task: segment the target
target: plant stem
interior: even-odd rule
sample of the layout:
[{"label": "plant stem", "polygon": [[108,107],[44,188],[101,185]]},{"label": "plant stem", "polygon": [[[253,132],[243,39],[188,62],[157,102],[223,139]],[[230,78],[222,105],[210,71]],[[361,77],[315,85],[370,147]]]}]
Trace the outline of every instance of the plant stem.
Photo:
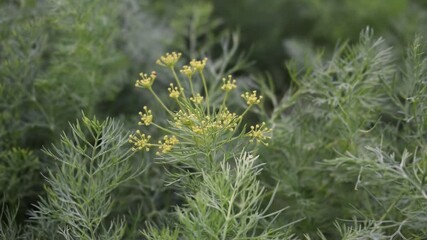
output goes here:
[{"label": "plant stem", "polygon": [[199,70],[199,73],[202,79],[203,84],[206,97],[207,110],[208,114],[209,116],[210,114],[210,110],[209,95],[207,86],[205,77],[202,70]]},{"label": "plant stem", "polygon": [[171,112],[167,107],[166,107],[162,101],[153,90],[151,87],[147,89],[153,94],[153,95],[163,108],[172,116],[173,116],[172,110]]}]

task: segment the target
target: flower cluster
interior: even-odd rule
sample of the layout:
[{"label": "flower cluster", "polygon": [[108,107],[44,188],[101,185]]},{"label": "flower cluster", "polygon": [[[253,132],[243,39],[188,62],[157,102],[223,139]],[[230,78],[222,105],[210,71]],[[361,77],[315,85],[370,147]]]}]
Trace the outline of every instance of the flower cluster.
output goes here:
[{"label": "flower cluster", "polygon": [[232,113],[226,108],[220,112],[217,117],[217,121],[219,122],[219,125],[231,131],[234,131],[240,121],[241,117],[235,113]]},{"label": "flower cluster", "polygon": [[190,97],[190,101],[191,101],[197,104],[201,104],[203,100],[203,96],[202,96],[198,93],[196,96],[192,97]]},{"label": "flower cluster", "polygon": [[142,150],[149,151],[149,150],[152,145],[152,144],[149,143],[149,141],[151,137],[150,135],[146,135],[140,132],[140,130],[138,130],[134,133],[136,134],[131,134],[129,137],[129,142],[133,144],[135,146],[131,149],[134,151],[138,150]]},{"label": "flower cluster", "polygon": [[160,57],[156,62],[157,64],[168,67],[172,68],[179,60],[181,56],[181,53],[171,52],[173,53],[167,53],[163,56]]},{"label": "flower cluster", "polygon": [[[188,79],[188,84],[185,85],[177,75],[175,71],[175,66],[180,58],[182,53],[171,52],[161,57],[157,60],[158,64],[169,69],[172,73],[175,79],[176,85],[172,82],[168,88],[169,96],[175,100],[178,109],[174,110],[164,104],[152,88],[152,84],[157,76],[156,72],[152,72],[150,76],[146,74],[141,73],[141,80],[137,80],[136,86],[148,89],[161,106],[166,110],[170,117],[170,121],[171,127],[164,127],[153,122],[153,115],[151,110],[144,106],[144,112],[139,112],[140,118],[139,125],[148,126],[152,125],[162,131],[168,133],[162,139],[156,143],[150,143],[151,136],[143,134],[139,129],[133,134],[129,136],[129,142],[134,145],[133,150],[142,150],[149,151],[150,148],[157,147],[157,154],[161,155],[170,153],[176,149],[189,145],[197,145],[202,141],[206,147],[210,147],[214,144],[228,142],[232,141],[238,135],[236,131],[239,127],[244,116],[252,106],[261,103],[262,96],[257,95],[257,91],[247,92],[241,95],[248,105],[245,111],[240,115],[229,111],[227,104],[227,98],[233,89],[237,89],[237,81],[230,75],[222,79],[223,83],[220,88],[225,92],[222,101],[220,105],[209,105],[212,104],[209,98],[208,84],[203,71],[207,63],[208,59],[197,60],[193,59],[188,64],[183,66],[180,71]],[[251,127],[246,136],[250,138],[250,142],[259,142],[265,144],[269,138],[267,134],[270,130],[262,123]],[[204,95],[194,89],[192,80],[196,77],[201,80],[203,85]],[[184,89],[183,86],[190,86],[190,89]],[[188,99],[186,93],[190,96]]]},{"label": "flower cluster", "polygon": [[199,71],[203,71],[203,70],[205,67],[208,59],[206,58],[202,59],[204,60],[196,60],[194,59],[190,61],[190,62],[191,68],[192,66],[195,70]]},{"label": "flower cluster", "polygon": [[190,66],[186,65],[184,65],[180,71],[180,72],[186,76],[187,76],[190,80],[195,73],[196,73],[196,69]]},{"label": "flower cluster", "polygon": [[223,90],[227,92],[232,90],[236,88],[237,87],[236,82],[236,80],[232,79],[232,76],[230,75],[228,75],[228,79],[224,78],[222,79],[223,83],[223,84],[221,88]]},{"label": "flower cluster", "polygon": [[162,141],[157,142],[159,143],[159,150],[157,153],[157,155],[168,153],[172,150],[173,146],[179,143],[178,137],[174,136],[169,137],[167,134],[163,139],[163,143]]},{"label": "flower cluster", "polygon": [[168,87],[169,95],[170,97],[174,99],[178,99],[180,95],[180,89],[178,87],[174,87],[174,84],[171,83],[169,89]]},{"label": "flower cluster", "polygon": [[141,115],[141,121],[137,124],[139,125],[143,125],[147,126],[151,124],[153,122],[153,118],[152,111],[147,108],[149,107],[145,106],[143,108],[145,112],[146,113],[139,112],[140,117]]},{"label": "flower cluster", "polygon": [[255,104],[259,104],[261,102],[262,96],[257,97],[257,93],[255,90],[251,92],[253,93],[246,92],[240,96],[246,101],[247,105],[251,106]]},{"label": "flower cluster", "polygon": [[157,73],[154,71],[152,71],[150,75],[142,73],[142,72],[140,73],[141,79],[136,81],[135,85],[136,87],[147,88],[151,88],[152,85],[157,76]]},{"label": "flower cluster", "polygon": [[271,137],[267,135],[272,130],[269,128],[265,127],[265,122],[262,122],[261,125],[257,124],[254,126],[250,126],[251,130],[246,134],[251,138],[250,141],[251,142],[255,141],[263,143],[264,145],[268,145],[268,143],[266,143],[266,140],[270,139]]}]

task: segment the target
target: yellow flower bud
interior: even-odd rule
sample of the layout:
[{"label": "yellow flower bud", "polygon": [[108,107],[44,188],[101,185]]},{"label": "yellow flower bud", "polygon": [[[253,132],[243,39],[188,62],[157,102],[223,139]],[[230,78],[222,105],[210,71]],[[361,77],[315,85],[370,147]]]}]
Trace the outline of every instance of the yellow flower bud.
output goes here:
[{"label": "yellow flower bud", "polygon": [[227,92],[232,90],[236,88],[237,87],[236,84],[236,80],[231,78],[233,77],[230,75],[228,75],[228,79],[224,78],[223,79],[222,78],[223,84],[221,88],[223,90]]},{"label": "yellow flower bud", "polygon": [[240,96],[246,101],[246,103],[250,106],[255,104],[259,104],[261,102],[262,96],[257,97],[257,95],[256,91],[253,91],[252,94],[248,92],[246,92]]},{"label": "yellow flower bud", "polygon": [[141,121],[137,124],[139,125],[143,125],[147,126],[151,124],[153,122],[153,118],[152,111],[147,108],[147,106],[143,106],[145,107],[143,108],[145,112],[146,113],[139,112],[140,117],[141,115]]},{"label": "yellow flower bud", "polygon": [[171,53],[167,53],[163,56],[162,56],[155,62],[158,64],[162,66],[169,67],[173,67],[179,60],[182,54],[180,53],[173,52]]},{"label": "yellow flower bud", "polygon": [[183,74],[187,77],[189,78],[193,78],[192,77],[196,71],[196,69],[187,65],[184,65],[180,71]]},{"label": "yellow flower bud", "polygon": [[199,71],[202,71],[204,68],[206,64],[208,59],[206,58],[202,59],[204,60],[200,60],[198,61],[194,59],[190,61],[190,66]]},{"label": "yellow flower bud", "polygon": [[254,126],[249,127],[252,129],[246,134],[251,138],[250,142],[256,141],[259,142],[264,143],[262,144],[267,145],[269,144],[265,142],[266,140],[271,139],[271,137],[266,135],[267,133],[271,132],[271,129],[265,127],[265,122],[264,122],[260,124],[262,125],[257,124]]},{"label": "yellow flower bud", "polygon": [[142,150],[149,151],[149,148],[153,145],[149,143],[149,141],[151,137],[150,135],[146,135],[137,130],[135,134],[131,134],[129,137],[129,142],[133,144],[135,146],[131,148],[133,151]]},{"label": "yellow flower bud", "polygon": [[[180,89],[178,87],[174,87],[174,86],[171,82],[169,89],[168,87],[169,95],[170,97],[174,99],[178,99],[180,95]],[[183,90],[182,88],[181,91]]]},{"label": "yellow flower bud", "polygon": [[157,76],[157,73],[154,71],[153,70],[150,76],[147,75],[149,74],[140,73],[141,79],[136,81],[135,85],[136,87],[147,88],[151,88],[152,85]]},{"label": "yellow flower bud", "polygon": [[202,96],[198,93],[196,96],[192,97],[190,97],[190,100],[197,104],[201,104],[203,100],[203,96]]}]

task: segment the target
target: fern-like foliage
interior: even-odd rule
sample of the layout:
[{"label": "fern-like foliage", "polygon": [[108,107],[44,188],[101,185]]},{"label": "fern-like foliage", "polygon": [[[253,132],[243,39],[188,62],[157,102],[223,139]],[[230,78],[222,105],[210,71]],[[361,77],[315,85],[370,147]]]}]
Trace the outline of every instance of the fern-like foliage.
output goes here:
[{"label": "fern-like foliage", "polygon": [[190,240],[203,239],[260,239],[290,239],[291,235],[288,228],[290,224],[275,228],[272,220],[278,217],[282,210],[275,212],[268,212],[271,203],[264,208],[262,205],[266,192],[257,178],[261,170],[262,165],[257,163],[257,158],[246,152],[242,152],[240,156],[236,156],[233,164],[229,163],[226,159],[220,162],[220,168],[215,171],[206,169],[201,171],[201,177],[196,180],[199,185],[199,190],[194,192],[185,192],[184,196],[186,204],[184,206],[176,208],[176,221],[173,232],[166,229],[160,231],[151,228],[143,233],[149,239],[179,239],[186,239]]},{"label": "fern-like foliage", "polygon": [[[291,88],[281,99],[273,98],[272,102],[275,106],[271,116],[274,128],[272,144],[261,151],[261,155],[269,155],[271,160],[267,166],[269,174],[267,181],[279,182],[277,206],[291,206],[284,214],[292,218],[301,217],[306,218],[294,226],[297,232],[317,236],[318,228],[326,239],[342,237],[348,239],[372,238],[376,235],[380,238],[395,237],[400,238],[425,237],[425,229],[420,226],[426,223],[423,212],[426,208],[425,203],[425,114],[426,76],[425,63],[421,40],[417,39],[409,48],[404,68],[400,71],[394,53],[381,38],[376,39],[371,29],[361,32],[360,43],[351,45],[345,44],[337,48],[330,60],[324,61],[319,57],[305,65],[288,64],[293,82]],[[341,231],[336,231],[333,222],[338,218]]]},{"label": "fern-like foliage", "polygon": [[111,119],[101,121],[84,117],[82,120],[71,126],[73,133],[69,136],[64,134],[61,138],[61,143],[45,151],[55,163],[56,168],[50,169],[46,177],[47,184],[45,189],[47,193],[46,197],[41,198],[32,214],[32,219],[39,223],[35,231],[44,230],[42,222],[51,227],[47,232],[57,229],[56,234],[60,234],[66,239],[120,239],[124,232],[123,221],[117,219],[110,222],[105,222],[113,206],[111,192],[123,182],[129,180],[142,172],[142,164],[138,169],[133,169],[130,159],[131,153],[130,149],[124,146],[127,142],[127,137],[119,123]]}]

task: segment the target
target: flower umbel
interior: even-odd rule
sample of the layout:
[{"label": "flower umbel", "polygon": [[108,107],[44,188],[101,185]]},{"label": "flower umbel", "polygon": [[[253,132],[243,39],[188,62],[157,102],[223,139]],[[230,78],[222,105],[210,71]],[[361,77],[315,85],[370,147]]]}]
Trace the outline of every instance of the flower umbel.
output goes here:
[{"label": "flower umbel", "polygon": [[136,81],[135,85],[136,87],[147,88],[151,88],[152,85],[157,76],[157,73],[154,71],[152,71],[149,77],[148,74],[140,73],[141,79]]},{"label": "flower umbel", "polygon": [[190,66],[186,65],[184,65],[180,71],[183,74],[187,77],[190,78],[193,76],[196,71],[196,69]]},{"label": "flower umbel", "polygon": [[254,90],[252,93],[246,92],[240,96],[246,101],[246,103],[250,106],[255,104],[259,104],[261,102],[262,96],[257,97],[257,92]]},{"label": "flower umbel", "polygon": [[190,100],[197,104],[201,104],[203,100],[203,96],[202,96],[198,93],[196,96],[192,97],[190,97]]},{"label": "flower umbel", "polygon": [[232,90],[236,88],[237,87],[236,84],[236,80],[231,78],[233,77],[230,75],[228,75],[228,79],[224,78],[223,79],[222,78],[223,84],[221,88],[223,90],[227,92]]},{"label": "flower umbel", "polygon": [[178,98],[180,95],[180,89],[178,87],[174,87],[174,86],[171,82],[169,89],[168,87],[169,95],[170,97],[174,99],[178,99]]},{"label": "flower umbel", "polygon": [[228,129],[231,131],[232,131],[237,127],[240,116],[239,117],[236,113],[232,113],[227,109],[223,109],[217,116],[217,121],[218,121],[221,128]]},{"label": "flower umbel", "polygon": [[163,139],[163,143],[162,141],[157,142],[159,143],[159,151],[155,154],[163,154],[168,153],[172,150],[173,146],[179,143],[179,141],[177,137],[172,135],[170,138],[167,134]]},{"label": "flower umbel", "polygon": [[153,118],[152,111],[147,108],[147,106],[144,106],[143,108],[145,112],[146,113],[139,112],[139,115],[141,116],[141,120],[139,123],[138,121],[138,125],[143,125],[147,126],[151,124],[153,122]]},{"label": "flower umbel", "polygon": [[155,62],[158,64],[162,66],[169,67],[173,67],[179,60],[182,54],[180,53],[173,52],[171,53],[167,53],[163,56],[162,56]]},{"label": "flower umbel", "polygon": [[133,134],[129,135],[129,142],[133,144],[135,146],[131,149],[134,151],[141,150],[149,151],[149,148],[153,145],[149,143],[149,141],[151,137],[150,135],[145,135],[138,130]]},{"label": "flower umbel", "polygon": [[[212,146],[227,144],[238,139],[241,135],[237,135],[237,130],[241,128],[243,118],[253,105],[260,104],[263,96],[257,95],[257,91],[244,92],[241,96],[244,99],[248,106],[242,114],[231,113],[228,109],[228,104],[227,100],[230,95],[230,92],[237,88],[237,81],[230,75],[223,77],[219,88],[213,89],[208,89],[208,86],[215,87],[219,85],[213,84],[208,85],[206,79],[204,72],[208,59],[206,58],[200,60],[192,59],[189,64],[183,66],[180,71],[188,81],[188,85],[181,85],[180,77],[177,76],[175,66],[181,57],[181,53],[173,52],[162,56],[157,60],[157,64],[167,67],[172,73],[176,83],[171,83],[167,89],[170,98],[176,100],[175,109],[171,109],[164,104],[152,87],[153,83],[157,76],[156,71],[149,74],[140,73],[141,79],[136,82],[136,87],[146,88],[153,96],[156,101],[168,114],[168,116],[172,118],[167,121],[171,128],[156,123],[151,110],[146,106],[143,107],[143,111],[139,112],[140,119],[138,125],[154,127],[168,135],[164,136],[160,141],[156,140],[154,143],[150,143],[151,136],[145,134],[138,130],[129,136],[129,142],[132,143],[132,151],[143,150],[148,151],[153,147],[158,148],[155,154],[164,155],[174,155],[176,150],[176,143],[185,148],[191,145],[210,153]],[[248,131],[244,125],[242,130],[249,139],[250,142],[260,142],[267,145],[268,134],[271,130],[264,123],[251,126]],[[219,91],[224,91],[223,97],[221,101],[210,101],[209,94],[214,93],[216,97]],[[199,86],[192,83],[196,80],[201,80],[203,88],[203,96],[197,91]],[[198,75],[198,79],[192,79],[196,73]],[[187,86],[190,89],[183,89]],[[218,92],[210,91],[211,90],[217,90]],[[189,96],[185,95],[188,91]]]},{"label": "flower umbel", "polygon": [[175,125],[179,128],[183,126],[190,126],[194,124],[194,121],[196,118],[195,114],[191,113],[188,113],[181,110],[179,110],[179,111],[175,113],[174,120]]},{"label": "flower umbel", "polygon": [[249,127],[252,129],[246,134],[251,138],[250,142],[251,142],[255,141],[260,142],[267,146],[269,144],[265,142],[266,140],[271,139],[271,137],[266,135],[268,133],[272,130],[266,127],[265,126],[265,122],[262,122],[261,125],[257,124],[254,126]]},{"label": "flower umbel", "polygon": [[190,63],[191,67],[192,67],[198,71],[202,71],[204,68],[206,64],[208,59],[206,58],[202,59],[204,60],[200,60],[198,61],[194,59],[190,61]]}]

